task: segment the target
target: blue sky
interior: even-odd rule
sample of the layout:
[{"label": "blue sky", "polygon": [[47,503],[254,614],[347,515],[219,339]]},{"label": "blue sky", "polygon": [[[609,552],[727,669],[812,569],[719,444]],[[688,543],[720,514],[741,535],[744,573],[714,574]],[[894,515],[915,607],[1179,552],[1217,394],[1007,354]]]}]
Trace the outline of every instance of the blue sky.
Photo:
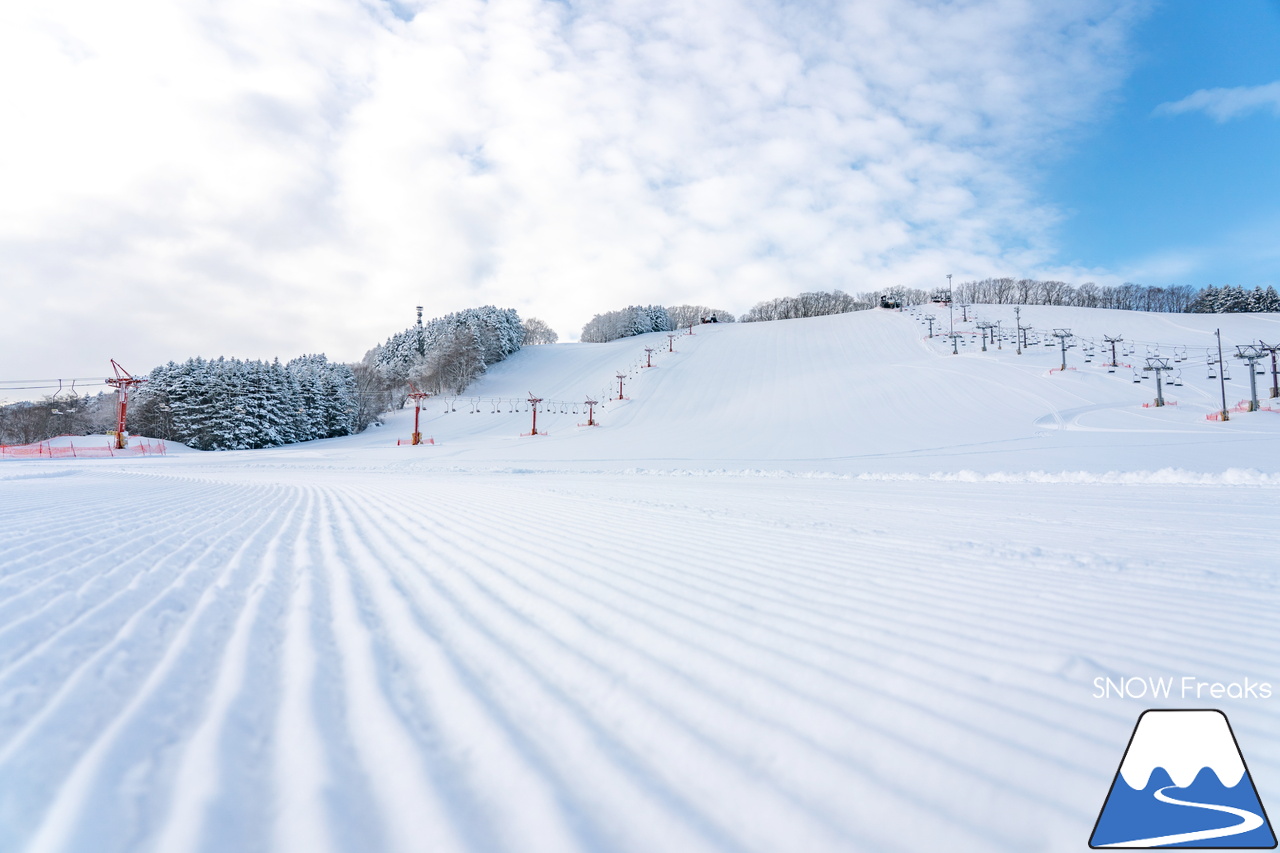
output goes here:
[{"label": "blue sky", "polygon": [[1265,105],[1221,121],[1201,109],[1169,114],[1156,111],[1161,104],[1175,103],[1201,90],[1253,88],[1280,81],[1280,3],[1275,0],[1164,0],[1132,30],[1132,69],[1110,107],[1100,111],[1099,122],[1083,126],[1070,154],[1054,166],[1043,186],[1047,197],[1063,210],[1065,219],[1057,230],[1059,260],[1065,264],[1109,269],[1139,277],[1142,284],[1280,285],[1280,92]]},{"label": "blue sky", "polygon": [[1277,284],[1280,180],[1280,0],[501,0],[142,0],[122,6],[89,0],[0,5],[0,311],[10,322],[0,341],[0,379],[95,375],[114,358],[135,371],[194,356],[284,359],[312,351],[351,361],[411,322],[417,304],[430,316],[491,303],[541,318],[570,341],[593,315],[633,304],[700,304],[740,314],[759,301],[814,290],[876,292],[898,284],[925,289],[994,275],[1112,284]]}]

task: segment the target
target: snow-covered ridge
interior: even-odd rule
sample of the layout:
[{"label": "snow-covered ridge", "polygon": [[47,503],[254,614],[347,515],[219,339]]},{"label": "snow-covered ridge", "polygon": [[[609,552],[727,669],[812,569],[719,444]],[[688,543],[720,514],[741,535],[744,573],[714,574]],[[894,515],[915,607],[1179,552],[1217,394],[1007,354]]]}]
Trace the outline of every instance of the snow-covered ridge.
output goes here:
[{"label": "snow-covered ridge", "polygon": [[1155,767],[1164,767],[1177,787],[1186,787],[1192,784],[1197,774],[1206,767],[1212,770],[1224,786],[1233,787],[1239,783],[1246,770],[1225,716],[1217,710],[1189,710],[1163,711],[1153,710],[1145,713],[1138,724],[1120,770],[1126,784],[1138,791],[1145,788]]}]

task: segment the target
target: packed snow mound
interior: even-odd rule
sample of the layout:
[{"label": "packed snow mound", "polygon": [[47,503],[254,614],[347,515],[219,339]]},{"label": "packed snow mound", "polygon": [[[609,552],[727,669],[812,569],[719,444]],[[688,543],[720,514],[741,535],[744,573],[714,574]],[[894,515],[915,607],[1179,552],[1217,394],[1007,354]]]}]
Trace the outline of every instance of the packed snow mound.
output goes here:
[{"label": "packed snow mound", "polygon": [[[636,460],[713,463],[752,460],[843,472],[890,471],[896,473],[1035,471],[1133,471],[1136,458],[1142,470],[1279,470],[1274,438],[1280,434],[1280,418],[1273,412],[1244,413],[1225,424],[1205,419],[1222,408],[1219,379],[1209,377],[1204,347],[1221,324],[1226,348],[1280,334],[1275,315],[1159,315],[1097,309],[1023,308],[1021,322],[1040,330],[1039,341],[1018,354],[1011,335],[981,350],[978,323],[1002,321],[1004,329],[1015,327],[1012,306],[977,306],[955,324],[962,337],[953,356],[944,311],[929,338],[925,308],[909,312],[869,311],[800,320],[697,326],[692,334],[654,333],[601,344],[565,344],[525,348],[497,366],[464,396],[426,401],[420,430],[435,439],[435,458],[601,462]],[[390,417],[390,427],[357,439],[366,446],[392,444],[411,433],[411,410]],[[1149,351],[1168,358],[1172,369],[1161,377],[1168,406],[1156,408],[1153,374],[1139,370]],[[1229,405],[1249,395],[1247,367],[1227,356],[1233,376],[1226,386]],[[1102,335],[1123,336],[1116,369],[1105,366]],[[1054,327],[1072,330],[1065,372]],[[537,437],[533,438],[529,396],[541,397]],[[587,428],[586,399],[595,399],[598,428]],[[1257,377],[1266,404],[1269,377]]]}]

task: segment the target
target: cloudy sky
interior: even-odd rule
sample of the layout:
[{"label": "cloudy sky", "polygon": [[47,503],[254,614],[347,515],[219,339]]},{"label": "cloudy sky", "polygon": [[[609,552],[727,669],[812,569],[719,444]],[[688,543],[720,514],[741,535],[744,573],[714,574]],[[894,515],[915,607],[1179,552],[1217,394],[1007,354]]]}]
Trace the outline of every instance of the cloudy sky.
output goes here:
[{"label": "cloudy sky", "polygon": [[594,314],[633,303],[704,303],[741,313],[759,300],[816,289],[864,291],[999,274],[1147,284],[1277,283],[1280,111],[1280,3],[1275,0],[698,0],[127,0],[4,4],[0,21],[0,312],[0,380],[102,375],[113,357],[137,372],[195,355],[267,358],[319,351],[349,361],[411,322],[417,303],[431,316],[489,302],[546,320],[567,340]]}]

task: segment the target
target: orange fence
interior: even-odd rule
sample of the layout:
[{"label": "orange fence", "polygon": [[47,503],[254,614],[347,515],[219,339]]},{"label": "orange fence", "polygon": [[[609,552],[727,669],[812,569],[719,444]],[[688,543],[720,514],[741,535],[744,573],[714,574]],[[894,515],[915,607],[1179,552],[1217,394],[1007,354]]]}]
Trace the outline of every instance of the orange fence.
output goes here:
[{"label": "orange fence", "polygon": [[[1245,413],[1250,411],[1250,401],[1246,400],[1242,400],[1236,405],[1232,407],[1227,411],[1230,413]],[[1214,412],[1205,416],[1206,420],[1219,421],[1222,419],[1221,412]],[[1280,409],[1267,406],[1262,406],[1256,411],[1276,412],[1280,412]]]},{"label": "orange fence", "polygon": [[164,455],[166,451],[164,442],[144,439],[135,439],[130,441],[129,446],[124,449],[115,448],[112,443],[103,444],[90,444],[84,441],[78,447],[73,440],[68,440],[66,444],[61,443],[55,444],[50,441],[21,445],[0,445],[0,459],[75,458],[135,457],[139,456]]}]

